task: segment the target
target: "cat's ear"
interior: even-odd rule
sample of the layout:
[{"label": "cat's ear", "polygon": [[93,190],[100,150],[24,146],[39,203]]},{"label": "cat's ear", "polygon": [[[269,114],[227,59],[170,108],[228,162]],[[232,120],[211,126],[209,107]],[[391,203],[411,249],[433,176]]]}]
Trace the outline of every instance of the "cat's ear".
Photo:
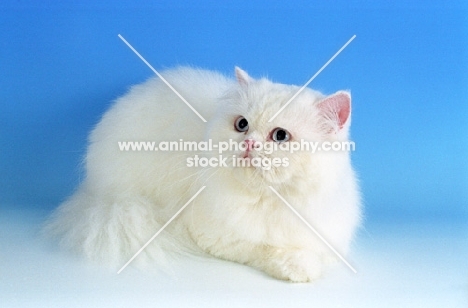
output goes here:
[{"label": "cat's ear", "polygon": [[252,80],[252,78],[243,70],[236,66],[235,69],[235,75],[237,80],[239,84],[244,85],[248,85]]},{"label": "cat's ear", "polygon": [[317,104],[318,108],[326,123],[328,123],[328,129],[332,129],[333,131],[337,132],[345,127],[350,122],[351,108],[351,96],[349,92],[345,91],[340,91],[325,98]]}]

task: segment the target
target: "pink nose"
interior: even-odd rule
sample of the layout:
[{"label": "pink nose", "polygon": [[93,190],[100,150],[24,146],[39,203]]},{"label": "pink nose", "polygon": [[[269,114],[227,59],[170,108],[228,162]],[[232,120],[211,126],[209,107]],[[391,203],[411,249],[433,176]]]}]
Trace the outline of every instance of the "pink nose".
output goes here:
[{"label": "pink nose", "polygon": [[256,141],[252,139],[247,139],[243,142],[245,142],[247,146],[247,151],[249,152],[253,150],[255,146]]}]

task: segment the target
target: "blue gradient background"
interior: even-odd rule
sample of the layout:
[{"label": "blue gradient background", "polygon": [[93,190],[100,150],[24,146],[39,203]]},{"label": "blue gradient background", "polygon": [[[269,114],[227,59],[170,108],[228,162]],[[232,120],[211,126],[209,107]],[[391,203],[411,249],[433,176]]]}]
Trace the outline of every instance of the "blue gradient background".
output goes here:
[{"label": "blue gradient background", "polygon": [[83,175],[80,164],[86,148],[86,136],[114,99],[125,93],[130,85],[142,82],[154,74],[116,35],[121,34],[158,70],[187,64],[231,74],[236,64],[255,77],[267,76],[276,82],[302,85],[355,33],[356,39],[311,83],[311,87],[327,93],[350,88],[353,98],[352,138],[358,146],[352,160],[361,180],[367,225],[426,222],[457,225],[453,232],[466,237],[468,214],[468,7],[464,1],[414,2],[401,1],[391,2],[328,1],[324,4],[305,1],[286,4],[277,1],[252,4],[248,1],[222,3],[205,1],[198,5],[185,4],[181,1],[144,2],[139,4],[121,1],[98,4],[86,1],[79,5],[44,1],[40,5],[30,1],[3,1],[0,6],[0,206],[8,212],[36,210],[46,214],[72,193]]},{"label": "blue gradient background", "polygon": [[0,13],[1,60],[0,89],[1,156],[0,199],[3,204],[51,209],[72,192],[80,177],[80,163],[85,151],[87,134],[115,98],[123,94],[130,85],[141,82],[154,74],[116,37],[120,32],[157,70],[185,63],[230,74],[236,64],[256,77],[265,76],[282,83],[304,84],[354,33],[358,37],[312,82],[311,87],[329,93],[342,89],[351,89],[353,97],[353,119],[352,136],[358,148],[353,155],[354,164],[360,176],[368,218],[380,214],[396,216],[409,215],[466,217],[468,194],[468,73],[467,47],[468,43],[467,10],[456,4],[386,5],[345,4],[338,1],[331,5],[298,4],[299,9],[293,5],[270,4],[266,10],[260,10],[261,5],[243,9],[241,5],[207,4],[203,7],[185,7],[181,4],[133,5],[123,3],[95,5],[50,4],[39,7],[3,3]]}]

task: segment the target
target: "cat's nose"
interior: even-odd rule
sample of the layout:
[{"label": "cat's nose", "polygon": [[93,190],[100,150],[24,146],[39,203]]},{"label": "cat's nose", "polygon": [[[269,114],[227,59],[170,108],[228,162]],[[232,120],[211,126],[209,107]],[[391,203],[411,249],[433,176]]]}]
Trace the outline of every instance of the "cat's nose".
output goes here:
[{"label": "cat's nose", "polygon": [[246,143],[246,147],[248,152],[252,151],[255,147],[256,149],[256,144],[257,142],[253,139],[247,139],[243,141]]}]

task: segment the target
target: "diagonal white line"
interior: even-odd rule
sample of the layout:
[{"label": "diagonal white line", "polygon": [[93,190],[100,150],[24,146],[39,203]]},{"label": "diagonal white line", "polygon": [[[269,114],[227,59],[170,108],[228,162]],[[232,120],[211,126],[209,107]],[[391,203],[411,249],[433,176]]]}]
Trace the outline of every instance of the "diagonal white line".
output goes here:
[{"label": "diagonal white line", "polygon": [[142,57],[138,51],[119,34],[118,35],[118,36],[135,54],[153,71],[170,89],[188,106],[202,121],[206,123],[207,122],[194,108],[177,90],[173,88],[171,84],[157,71]]},{"label": "diagonal white line", "polygon": [[164,226],[150,238],[150,240],[141,248],[135,254],[116,274],[120,274],[137,256],[155,239],[172,221],[190,204],[206,187],[207,186],[202,186],[195,195],[191,197],[181,209],[174,214],[172,218],[168,220]]},{"label": "diagonal white line", "polygon": [[356,275],[357,272],[344,258],[341,254],[334,249],[313,227],[292,207],[272,186],[268,186],[296,215],[300,219],[313,231],[326,246],[332,250],[334,254],[340,258]]},{"label": "diagonal white line", "polygon": [[280,112],[281,113],[302,91],[326,68],[347,46],[355,39],[356,35],[354,35],[332,56],[308,81],[307,81],[286,103],[286,104],[281,107],[269,120],[268,122],[270,122],[274,120]]}]

